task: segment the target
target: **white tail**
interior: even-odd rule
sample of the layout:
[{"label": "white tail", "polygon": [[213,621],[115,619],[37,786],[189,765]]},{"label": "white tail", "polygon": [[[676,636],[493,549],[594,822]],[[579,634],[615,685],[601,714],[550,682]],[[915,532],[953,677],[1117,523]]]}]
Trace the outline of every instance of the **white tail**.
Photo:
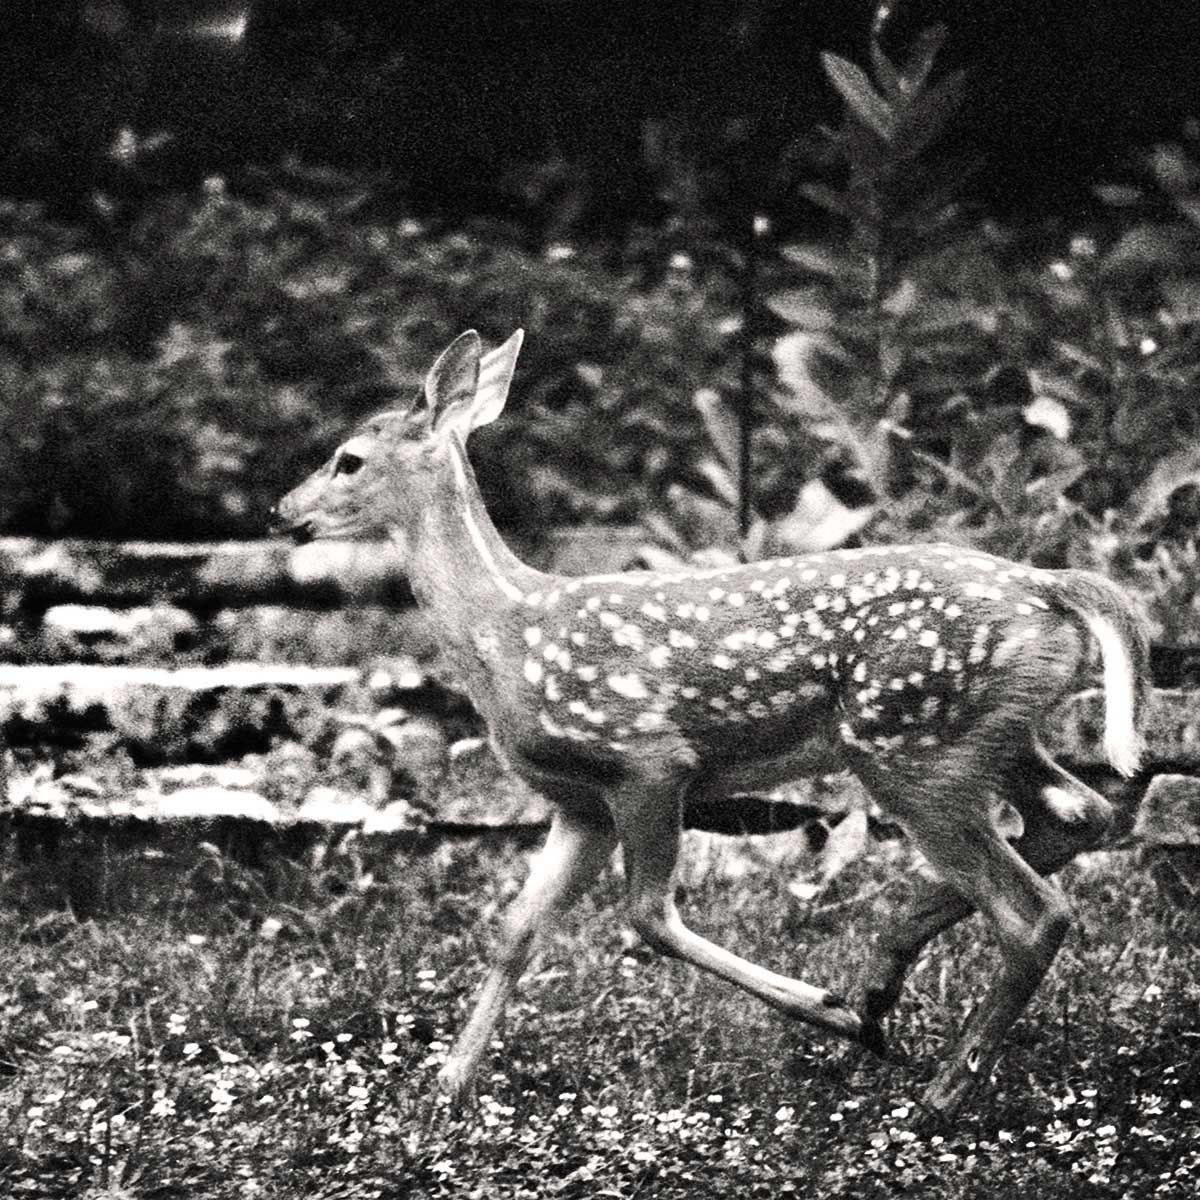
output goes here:
[{"label": "white tail", "polygon": [[[881,1021],[898,996],[905,974],[928,940],[977,908],[992,922],[1005,967],[974,1013],[926,1097],[932,1107],[949,1113],[988,1067],[1000,1039],[1046,971],[1068,926],[1066,901],[1046,876],[1099,838],[1110,818],[1107,802],[1051,759],[1037,738],[1043,716],[1085,676],[1093,637],[1103,655],[1108,755],[1122,773],[1136,770],[1138,710],[1145,690],[1146,639],[1138,618],[1116,588],[1096,575],[1040,570],[946,544],[843,550],[727,568],[569,578],[535,572],[509,552],[484,510],[462,443],[470,429],[500,414],[521,335],[484,357],[474,332],[456,339],[430,371],[422,401],[372,419],[279,506],[282,523],[299,536],[348,536],[385,529],[401,552],[415,594],[440,638],[449,668],[484,716],[504,761],[557,805],[551,832],[522,892],[505,915],[498,957],[441,1076],[447,1091],[461,1091],[487,1052],[499,1016],[529,959],[540,926],[584,889],[620,843],[624,852],[631,920],[649,943],[735,984],[789,1014],[882,1051]],[[940,876],[885,928],[868,963],[861,1005],[749,962],[691,932],[675,908],[674,883],[683,805],[842,766],[854,769],[884,809],[905,826]],[[1018,808],[1024,831],[1012,845],[993,827],[991,814],[1000,798]]]},{"label": "white tail", "polygon": [[1141,739],[1135,723],[1137,684],[1132,656],[1113,623],[1102,616],[1089,614],[1087,624],[1100,648],[1103,664],[1103,686],[1105,697],[1105,722],[1104,745],[1107,756],[1114,769],[1126,777],[1134,775],[1138,769],[1141,755]]}]

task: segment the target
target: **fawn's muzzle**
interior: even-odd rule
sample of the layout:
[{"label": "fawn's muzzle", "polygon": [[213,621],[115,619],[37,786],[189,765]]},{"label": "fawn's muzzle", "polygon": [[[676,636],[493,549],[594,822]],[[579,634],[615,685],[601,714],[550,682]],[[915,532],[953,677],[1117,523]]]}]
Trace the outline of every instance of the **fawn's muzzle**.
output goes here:
[{"label": "fawn's muzzle", "polygon": [[298,545],[303,545],[314,540],[315,535],[311,523],[308,519],[294,520],[286,518],[281,514],[278,507],[274,507],[271,511],[270,532],[275,535],[288,536]]}]

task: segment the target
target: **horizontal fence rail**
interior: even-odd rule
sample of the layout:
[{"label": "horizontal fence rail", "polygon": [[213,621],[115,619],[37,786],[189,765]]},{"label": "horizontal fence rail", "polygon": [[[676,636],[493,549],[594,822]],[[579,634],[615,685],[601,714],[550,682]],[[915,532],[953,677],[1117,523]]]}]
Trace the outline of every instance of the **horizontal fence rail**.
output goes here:
[{"label": "horizontal fence rail", "polygon": [[[473,730],[466,703],[402,652],[383,694],[371,666],[237,661],[205,666],[177,650],[216,614],[229,614],[222,628],[251,629],[255,612],[271,613],[270,624],[301,627],[317,650],[329,650],[323,625],[349,606],[391,629],[412,596],[386,545],[357,542],[293,546],[282,540],[199,544],[60,542],[0,538],[0,733],[22,758],[96,736],[146,770],[145,782],[118,789],[78,780],[44,779],[35,786],[15,768],[0,788],[0,829],[41,840],[49,827],[153,841],[174,830],[250,829],[259,849],[316,836],[318,830],[351,830],[415,849],[458,837],[500,836],[526,843],[543,829],[547,812],[538,797],[495,784],[500,772],[448,788],[435,812],[381,811],[364,797],[319,787],[300,806],[276,803],[234,762],[285,740],[327,752],[349,712],[368,712],[393,703],[438,727],[447,747]],[[1200,845],[1200,646],[1157,646],[1145,768],[1136,781],[1123,785],[1109,774],[1099,741],[1104,717],[1095,691],[1065,700],[1046,738],[1058,757],[1119,801],[1118,836],[1178,848]],[[841,818],[845,797],[800,788],[687,813],[690,827],[734,834],[778,832]],[[570,574],[621,569],[635,562],[642,535],[635,528],[564,530],[521,551],[535,562]],[[150,645],[161,665],[139,663]]]},{"label": "horizontal fence rail", "polygon": [[[48,541],[26,538],[0,538],[0,587],[9,603],[34,611],[65,604],[94,604],[120,608],[165,601],[190,609],[276,604],[304,607],[334,607],[350,601],[411,604],[411,593],[387,542],[316,542],[298,547],[280,538],[241,542],[193,543],[112,543],[83,540]],[[551,566],[568,574],[619,569],[633,561],[645,536],[632,527],[551,530],[529,545],[514,537],[513,546],[535,567]]]}]

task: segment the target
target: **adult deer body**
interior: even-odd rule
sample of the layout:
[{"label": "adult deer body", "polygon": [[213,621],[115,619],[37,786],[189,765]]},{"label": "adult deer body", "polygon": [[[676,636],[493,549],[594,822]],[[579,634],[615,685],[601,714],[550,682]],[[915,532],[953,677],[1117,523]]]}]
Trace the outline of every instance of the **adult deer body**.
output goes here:
[{"label": "adult deer body", "polygon": [[[906,971],[928,940],[977,908],[995,930],[1004,964],[926,1094],[932,1108],[948,1114],[990,1064],[1000,1039],[1043,977],[1070,923],[1066,901],[1046,876],[1096,841],[1109,821],[1108,802],[1053,761],[1038,740],[1041,719],[1087,672],[1096,645],[1103,663],[1107,754],[1116,770],[1136,771],[1147,652],[1143,627],[1123,595],[1103,577],[1081,572],[1039,570],[946,544],[845,550],[726,568],[570,578],[536,572],[510,553],[487,517],[463,447],[470,429],[493,420],[503,407],[522,335],[483,357],[476,334],[456,339],[430,370],[421,402],[372,419],[278,506],[281,524],[302,537],[346,537],[386,529],[455,674],[486,721],[500,757],[556,805],[551,831],[522,891],[505,914],[496,960],[441,1075],[446,1091],[461,1091],[481,1061],[546,917],[571,903],[621,845],[632,923],[653,947],[706,969],[791,1015],[881,1051],[881,1021],[898,996]],[[865,993],[859,1008],[817,986],[763,969],[687,929],[675,907],[674,882],[684,804],[843,766],[855,770],[884,810],[904,826],[938,874],[882,933],[865,969]],[[1012,844],[996,831],[991,814],[1002,798],[1023,817],[1024,831]]]}]

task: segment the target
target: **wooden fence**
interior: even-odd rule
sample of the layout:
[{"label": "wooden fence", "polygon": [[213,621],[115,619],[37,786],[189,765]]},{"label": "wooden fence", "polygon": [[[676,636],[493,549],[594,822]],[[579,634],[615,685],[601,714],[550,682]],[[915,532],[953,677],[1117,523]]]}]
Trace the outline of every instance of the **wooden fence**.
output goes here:
[{"label": "wooden fence", "polygon": [[[479,725],[463,699],[438,679],[433,647],[414,620],[410,593],[390,554],[372,543],[333,543],[294,548],[281,541],[195,545],[56,543],[0,539],[0,728],[14,751],[5,793],[0,793],[0,826],[46,842],[48,828],[63,821],[150,839],[162,823],[255,827],[258,845],[283,844],[313,828],[350,827],[415,844],[495,830],[526,840],[546,819],[540,801],[510,784],[498,791],[498,768],[455,774],[455,764],[477,754]],[[1194,690],[1197,647],[1157,647],[1155,667],[1164,684],[1153,691],[1146,770],[1131,784],[1120,784],[1105,770],[1099,746],[1100,706],[1095,692],[1074,696],[1063,706],[1050,737],[1063,760],[1119,801],[1118,836],[1179,850],[1200,846],[1200,687]],[[434,811],[394,813],[390,825],[362,795],[317,782],[304,802],[287,804],[263,793],[263,776],[229,764],[290,742],[326,759],[348,728],[372,729],[376,748],[391,739],[390,771],[425,770],[439,738],[448,782]],[[245,633],[267,612],[276,627],[343,618],[353,630],[370,611],[377,615],[377,640],[352,632],[348,643],[360,659],[344,664],[226,661],[229,631]],[[793,828],[830,812],[839,802],[802,788],[781,797],[750,797],[733,809],[688,814],[695,826],[745,833]],[[571,573],[624,567],[636,550],[636,534],[625,531],[563,534],[542,558]],[[145,776],[113,784],[98,773],[38,770],[36,763],[90,739],[127,756]],[[328,625],[314,629],[311,654],[329,651]]]}]

